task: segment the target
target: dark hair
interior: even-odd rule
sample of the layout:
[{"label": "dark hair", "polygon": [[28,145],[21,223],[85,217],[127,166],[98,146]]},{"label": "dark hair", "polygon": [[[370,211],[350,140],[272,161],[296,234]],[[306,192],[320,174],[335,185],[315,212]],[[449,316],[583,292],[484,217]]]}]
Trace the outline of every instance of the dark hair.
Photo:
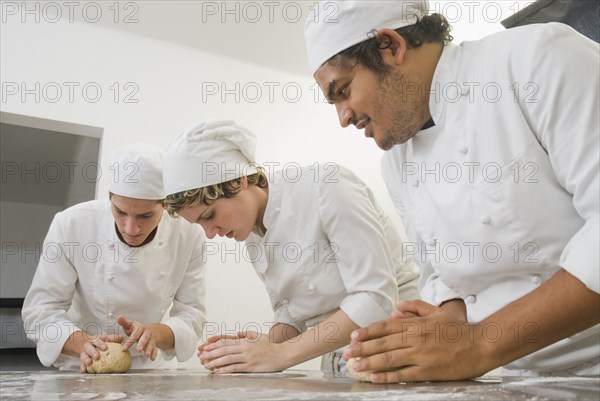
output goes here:
[{"label": "dark hair", "polygon": [[[369,69],[381,77],[389,72],[389,66],[384,64],[379,50],[388,48],[391,44],[376,35],[376,31],[372,30],[368,36],[370,38],[339,53],[328,60],[330,64],[337,66],[345,70],[352,70],[356,65],[361,65]],[[435,14],[425,16],[412,25],[397,29],[396,32],[405,38],[409,48],[417,48],[426,43],[441,43],[445,45],[451,42],[454,38],[449,34],[452,28],[447,19],[442,14]]]}]

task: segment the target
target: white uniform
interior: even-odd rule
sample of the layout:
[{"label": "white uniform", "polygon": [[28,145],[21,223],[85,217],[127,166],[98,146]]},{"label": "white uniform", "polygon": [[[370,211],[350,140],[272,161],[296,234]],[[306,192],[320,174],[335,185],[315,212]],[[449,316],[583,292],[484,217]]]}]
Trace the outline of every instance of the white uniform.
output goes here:
[{"label": "white uniform", "polygon": [[[191,225],[184,220],[171,218],[164,212],[153,240],[144,246],[136,248],[129,247],[118,238],[109,200],[97,200],[76,205],[56,215],[46,237],[41,258],[30,289],[25,299],[22,314],[28,337],[37,342],[38,356],[43,365],[67,368],[79,368],[79,359],[61,353],[64,343],[73,332],[83,330],[92,334],[124,334],[116,319],[118,315],[143,323],[163,323],[171,328],[175,337],[175,349],[159,351],[159,359],[154,363],[131,348],[134,368],[151,368],[173,366],[175,355],[179,361],[187,360],[193,355],[205,321],[204,294],[204,260],[202,250],[204,235],[199,227]],[[169,316],[164,315],[171,306]],[[171,365],[164,360],[174,360]]]},{"label": "white uniform", "polygon": [[307,168],[280,171],[275,174],[269,185],[269,195],[263,221],[267,230],[264,237],[252,232],[245,244],[256,271],[266,286],[275,315],[275,322],[290,324],[302,332],[326,319],[341,308],[353,322],[362,327],[379,320],[388,318],[396,299],[417,299],[418,268],[411,259],[403,260],[401,239],[393,224],[378,205],[369,188],[347,168],[329,164],[317,169]]},{"label": "white uniform", "polygon": [[[469,322],[478,322],[538,287],[562,267],[595,292],[599,292],[599,109],[599,45],[564,25],[552,23],[511,29],[479,41],[446,46],[434,74],[430,106],[435,126],[424,130],[404,144],[395,146],[383,157],[383,175],[396,208],[402,217],[410,240],[410,253],[415,255],[422,268],[420,291],[424,300],[437,305],[449,299],[462,298],[466,303]],[[590,361],[597,363],[600,350],[598,339],[599,327],[595,326],[508,365],[509,369],[525,369],[543,372],[562,370]],[[489,327],[490,342],[497,335],[536,337],[536,326],[516,327],[509,333],[497,333],[497,327]]]}]

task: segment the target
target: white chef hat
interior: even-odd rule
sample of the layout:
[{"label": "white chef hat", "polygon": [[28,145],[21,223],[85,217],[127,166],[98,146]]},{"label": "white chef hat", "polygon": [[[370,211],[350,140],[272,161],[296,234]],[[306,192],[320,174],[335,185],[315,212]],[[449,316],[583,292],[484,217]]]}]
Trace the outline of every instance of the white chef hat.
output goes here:
[{"label": "white chef hat", "polygon": [[109,168],[108,175],[109,179],[108,188],[111,193],[132,198],[154,200],[160,200],[166,197],[163,185],[162,169],[163,159],[161,148],[146,144],[139,143],[125,146],[117,149],[111,152],[109,158]]},{"label": "white chef hat", "polygon": [[305,38],[310,68],[313,74],[329,59],[342,51],[368,39],[368,32],[385,28],[396,29],[415,24],[417,20],[426,15],[429,7],[427,0],[396,0],[380,1],[364,0],[360,1],[328,0],[321,0],[316,6],[312,7],[305,25]]},{"label": "white chef hat", "polygon": [[167,195],[178,193],[183,191],[205,187],[229,181],[244,176],[254,174],[258,171],[253,165],[255,160],[256,138],[254,134],[232,121],[214,121],[200,123],[182,132],[171,141],[165,153],[164,168],[163,176]]}]

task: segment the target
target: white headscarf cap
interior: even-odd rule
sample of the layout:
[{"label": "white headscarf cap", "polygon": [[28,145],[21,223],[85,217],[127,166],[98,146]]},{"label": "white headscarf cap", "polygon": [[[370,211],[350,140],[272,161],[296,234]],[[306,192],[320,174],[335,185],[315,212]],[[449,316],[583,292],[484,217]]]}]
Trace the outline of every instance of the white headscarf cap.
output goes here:
[{"label": "white headscarf cap", "polygon": [[356,1],[342,1],[322,0],[316,5],[312,7],[305,25],[305,38],[310,68],[313,74],[328,60],[342,51],[368,39],[371,31],[385,28],[396,29],[415,24],[419,19],[427,14],[429,5],[427,0],[399,0],[377,1],[368,0]]},{"label": "white headscarf cap", "polygon": [[158,147],[146,144],[138,143],[125,146],[114,150],[110,153],[109,158],[108,174],[109,180],[108,187],[110,192],[114,194],[132,198],[151,200],[160,200],[166,197],[163,185],[162,168],[163,161],[162,150]]},{"label": "white headscarf cap", "polygon": [[221,183],[256,173],[257,169],[252,165],[255,161],[256,139],[254,134],[232,121],[215,121],[213,122],[202,122],[182,132],[171,141],[165,153],[164,168],[163,173],[166,193],[168,195]]}]

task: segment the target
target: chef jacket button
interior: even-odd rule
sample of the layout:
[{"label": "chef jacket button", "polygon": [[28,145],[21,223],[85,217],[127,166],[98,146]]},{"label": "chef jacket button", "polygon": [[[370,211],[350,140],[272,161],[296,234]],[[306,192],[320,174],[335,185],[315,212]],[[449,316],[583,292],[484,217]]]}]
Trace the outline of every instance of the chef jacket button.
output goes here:
[{"label": "chef jacket button", "polygon": [[483,216],[481,217],[480,218],[480,223],[487,225],[491,223],[491,218],[488,216]]},{"label": "chef jacket button", "polygon": [[114,277],[113,275],[109,275],[108,278],[109,281],[111,281],[115,278]]},{"label": "chef jacket button", "polygon": [[166,274],[163,270],[160,274],[161,277],[165,277],[166,275]]},{"label": "chef jacket button", "polygon": [[109,242],[109,249],[114,249],[115,245],[115,243],[113,242]]},{"label": "chef jacket button", "polygon": [[289,300],[288,299],[284,299],[282,302],[283,305],[287,305],[289,304]]},{"label": "chef jacket button", "polygon": [[470,304],[474,304],[476,301],[476,296],[474,295],[469,295],[465,298],[465,302]]},{"label": "chef jacket button", "polygon": [[464,96],[468,95],[470,92],[470,87],[468,86],[466,86],[461,88],[461,94]]},{"label": "chef jacket button", "polygon": [[275,208],[276,212],[280,212],[281,208],[279,207],[277,207]]},{"label": "chef jacket button", "polygon": [[466,155],[468,153],[469,149],[467,146],[462,146],[459,150],[460,153],[464,155]]},{"label": "chef jacket button", "polygon": [[436,245],[437,243],[437,238],[433,237],[435,238],[430,239],[427,243],[428,246],[432,247]]},{"label": "chef jacket button", "polygon": [[418,187],[420,183],[419,180],[415,180],[412,185],[415,187]]},{"label": "chef jacket button", "polygon": [[312,291],[311,292],[315,290],[316,288],[314,284],[310,284],[308,287],[308,291]]},{"label": "chef jacket button", "polygon": [[108,315],[108,317],[112,318],[114,315],[114,313],[113,312],[109,312]]},{"label": "chef jacket button", "polygon": [[536,285],[537,285],[541,284],[542,280],[541,276],[538,274],[533,274],[531,278],[532,282]]}]

